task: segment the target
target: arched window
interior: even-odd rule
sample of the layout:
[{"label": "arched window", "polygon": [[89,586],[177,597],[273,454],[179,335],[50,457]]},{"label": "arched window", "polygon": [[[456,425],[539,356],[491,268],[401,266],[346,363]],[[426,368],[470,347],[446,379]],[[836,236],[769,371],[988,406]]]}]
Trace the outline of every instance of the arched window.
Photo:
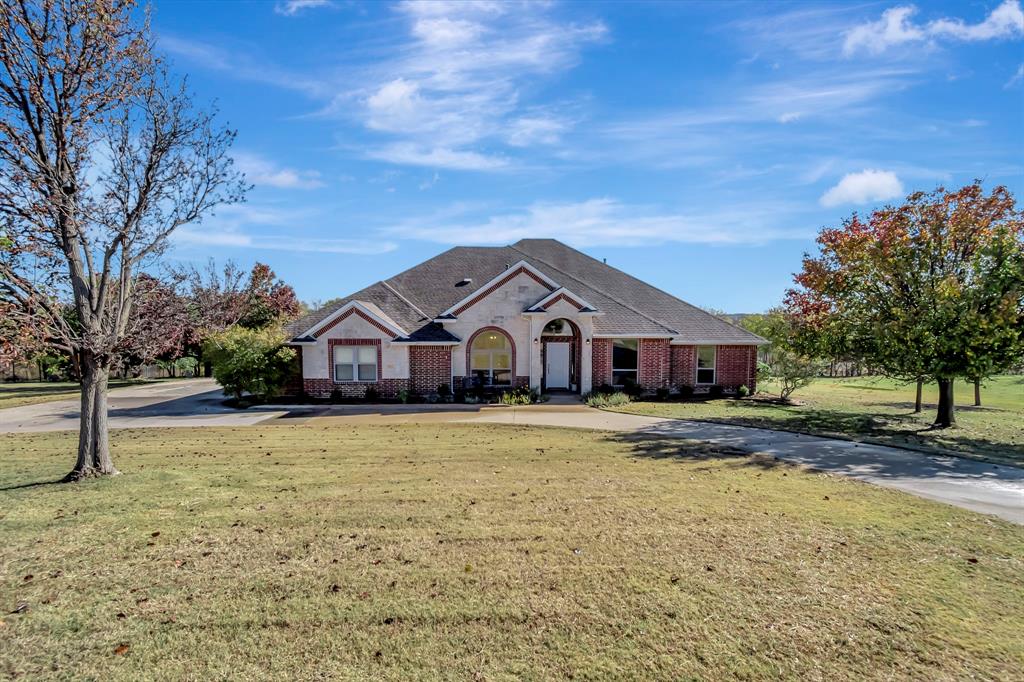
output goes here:
[{"label": "arched window", "polygon": [[507,337],[502,333],[495,331],[483,331],[473,339],[470,351],[471,373],[477,383],[488,386],[497,385],[511,385],[512,373],[512,347]]}]

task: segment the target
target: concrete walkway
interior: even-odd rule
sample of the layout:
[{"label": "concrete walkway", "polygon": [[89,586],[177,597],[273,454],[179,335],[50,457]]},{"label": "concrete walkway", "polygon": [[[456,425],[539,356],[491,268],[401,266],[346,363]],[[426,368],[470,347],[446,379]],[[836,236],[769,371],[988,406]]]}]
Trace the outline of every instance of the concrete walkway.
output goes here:
[{"label": "concrete walkway", "polygon": [[[249,412],[232,409],[222,405],[224,396],[218,384],[212,379],[183,379],[114,389],[109,392],[109,424],[112,429],[149,427],[246,426],[286,414],[281,411]],[[80,412],[80,401],[76,398],[10,408],[0,410],[0,433],[77,430]]]}]

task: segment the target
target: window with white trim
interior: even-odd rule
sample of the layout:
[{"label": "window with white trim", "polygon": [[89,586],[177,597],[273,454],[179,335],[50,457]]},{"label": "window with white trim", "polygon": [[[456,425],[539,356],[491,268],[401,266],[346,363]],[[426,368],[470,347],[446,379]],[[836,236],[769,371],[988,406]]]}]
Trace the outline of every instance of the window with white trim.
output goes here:
[{"label": "window with white trim", "polygon": [[377,354],[377,347],[373,345],[339,345],[334,347],[334,382],[376,382],[378,377]]},{"label": "window with white trim", "polygon": [[494,331],[486,331],[477,335],[473,340],[470,353],[471,373],[477,383],[486,386],[512,385],[512,350],[510,342],[504,334]]},{"label": "window with white trim", "polygon": [[623,386],[629,383],[638,384],[639,339],[613,339],[612,356],[612,384],[616,386]]},{"label": "window with white trim", "polygon": [[696,384],[716,384],[716,346],[698,346],[696,350],[697,357]]}]

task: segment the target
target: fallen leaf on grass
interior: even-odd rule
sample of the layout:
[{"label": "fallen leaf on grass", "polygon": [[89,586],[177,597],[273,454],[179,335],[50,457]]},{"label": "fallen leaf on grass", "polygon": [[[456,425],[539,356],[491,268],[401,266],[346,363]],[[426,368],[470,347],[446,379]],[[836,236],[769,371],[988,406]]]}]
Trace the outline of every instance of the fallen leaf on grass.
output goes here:
[{"label": "fallen leaf on grass", "polygon": [[114,654],[118,656],[122,656],[126,654],[129,650],[129,644],[125,643],[122,643],[114,649]]}]

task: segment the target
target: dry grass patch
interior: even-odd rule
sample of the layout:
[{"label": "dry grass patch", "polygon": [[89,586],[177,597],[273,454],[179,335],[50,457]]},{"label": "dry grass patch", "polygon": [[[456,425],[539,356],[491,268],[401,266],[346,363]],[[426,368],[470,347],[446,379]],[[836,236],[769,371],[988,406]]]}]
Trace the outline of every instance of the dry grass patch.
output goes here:
[{"label": "dry grass patch", "polygon": [[490,425],[343,425],[316,423],[204,430],[169,429],[114,432],[115,459],[125,476],[82,484],[21,486],[55,479],[69,467],[72,434],[0,436],[0,528],[2,532],[0,674],[13,677],[123,679],[533,679],[554,677],[676,679],[1010,678],[1024,666],[1020,635],[1024,605],[1024,534],[1019,526],[864,484],[679,441],[641,444],[599,432]]}]

